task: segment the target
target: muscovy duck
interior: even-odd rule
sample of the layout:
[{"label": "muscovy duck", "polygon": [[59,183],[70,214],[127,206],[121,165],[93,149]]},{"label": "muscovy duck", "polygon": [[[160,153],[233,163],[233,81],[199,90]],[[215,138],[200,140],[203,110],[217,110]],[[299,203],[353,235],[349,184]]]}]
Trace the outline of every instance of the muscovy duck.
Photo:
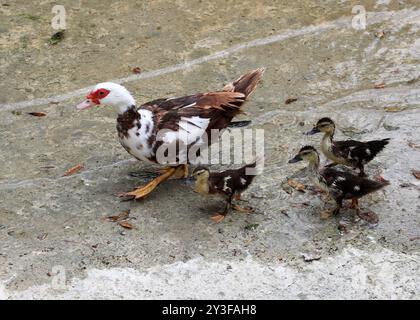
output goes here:
[{"label": "muscovy duck", "polygon": [[[120,144],[136,159],[153,163],[160,163],[161,157],[169,164],[169,168],[164,169],[162,174],[144,186],[138,187],[133,191],[119,194],[120,196],[136,199],[143,198],[151,192],[161,183],[171,177],[180,178],[188,176],[189,150],[195,148],[205,147],[217,141],[212,141],[211,129],[223,130],[228,127],[235,116],[243,112],[242,107],[263,76],[264,68],[260,68],[246,73],[231,83],[225,86],[222,91],[202,93],[175,98],[166,98],[154,100],[137,107],[135,100],[128,90],[121,85],[111,82],[99,83],[76,108],[80,110],[100,105],[109,105],[114,107],[118,110],[117,128]],[[170,162],[167,157],[168,150],[175,150],[174,156]],[[203,139],[206,134],[209,139]],[[158,152],[164,150],[163,154]]]}]

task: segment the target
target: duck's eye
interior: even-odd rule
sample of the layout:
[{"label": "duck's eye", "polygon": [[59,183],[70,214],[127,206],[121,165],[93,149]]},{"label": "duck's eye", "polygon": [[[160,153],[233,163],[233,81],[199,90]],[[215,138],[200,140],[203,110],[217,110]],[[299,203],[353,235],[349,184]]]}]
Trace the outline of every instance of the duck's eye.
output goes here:
[{"label": "duck's eye", "polygon": [[106,93],[103,91],[99,91],[99,95],[104,95]]}]

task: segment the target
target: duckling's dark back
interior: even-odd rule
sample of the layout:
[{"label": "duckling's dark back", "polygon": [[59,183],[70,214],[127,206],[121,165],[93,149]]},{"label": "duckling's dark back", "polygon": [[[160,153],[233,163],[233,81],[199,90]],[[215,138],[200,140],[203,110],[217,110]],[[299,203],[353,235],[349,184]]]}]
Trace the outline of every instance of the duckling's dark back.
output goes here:
[{"label": "duckling's dark back", "polygon": [[389,185],[389,181],[384,180],[380,181],[373,180],[362,177],[355,175],[350,172],[338,170],[333,168],[326,168],[322,170],[321,174],[330,188],[334,190],[334,197],[341,197],[344,199],[348,199],[359,198],[363,196],[376,191],[388,185]]},{"label": "duckling's dark back", "polygon": [[246,168],[256,168],[256,162],[253,163],[248,164],[238,169],[232,169],[221,172],[215,173],[211,173],[209,178],[210,188],[210,192],[215,193],[223,193],[228,195],[232,195],[236,193],[240,193],[247,189],[252,182],[255,176],[246,174]]}]

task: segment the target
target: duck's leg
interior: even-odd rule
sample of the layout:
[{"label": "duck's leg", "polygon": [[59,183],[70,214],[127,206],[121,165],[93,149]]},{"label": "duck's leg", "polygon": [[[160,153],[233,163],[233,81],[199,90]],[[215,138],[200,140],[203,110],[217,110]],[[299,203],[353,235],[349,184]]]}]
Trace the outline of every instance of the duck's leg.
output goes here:
[{"label": "duck's leg", "polygon": [[[189,168],[188,164],[182,164],[175,168],[177,169],[175,173],[169,178],[173,179],[183,179],[188,177],[189,175]],[[162,174],[165,174],[169,169],[170,171],[171,167],[168,168],[160,169],[157,171]]]},{"label": "duck's leg", "polygon": [[361,177],[365,177],[366,175],[365,171],[364,170],[364,166],[363,164],[359,164],[358,166],[359,172],[359,176]]},{"label": "duck's leg", "polygon": [[233,200],[237,201],[248,202],[250,201],[246,200],[245,200],[241,198],[241,194],[239,193],[238,193],[234,195]]},{"label": "duck's leg", "polygon": [[[342,204],[343,198],[334,198],[335,202],[336,202],[336,206],[333,210],[329,209],[323,209],[325,210],[321,211],[320,218],[323,219],[323,220],[328,218],[339,213],[340,209],[342,208]],[[331,197],[332,197],[330,193],[326,196]]]},{"label": "duck's leg", "polygon": [[216,223],[219,223],[223,221],[227,214],[231,206],[232,198],[233,197],[229,197],[226,202],[226,204],[222,213],[217,213],[211,217],[211,220]]},{"label": "duck's leg", "polygon": [[358,200],[357,198],[353,198],[350,206],[349,207],[350,209],[354,209],[359,210],[358,204]]},{"label": "duck's leg", "polygon": [[125,197],[133,199],[138,199],[143,198],[149,194],[160,184],[168,179],[172,176],[176,174],[179,174],[180,170],[182,170],[185,165],[181,165],[179,166],[166,168],[162,174],[145,185],[137,188],[134,190],[130,192],[123,193],[119,193],[118,196],[121,197],[125,198]]},{"label": "duck's leg", "polygon": [[342,207],[342,204],[343,198],[340,197],[340,198],[335,199],[336,203],[336,207],[333,211],[333,213],[332,211],[333,215],[337,215]]}]

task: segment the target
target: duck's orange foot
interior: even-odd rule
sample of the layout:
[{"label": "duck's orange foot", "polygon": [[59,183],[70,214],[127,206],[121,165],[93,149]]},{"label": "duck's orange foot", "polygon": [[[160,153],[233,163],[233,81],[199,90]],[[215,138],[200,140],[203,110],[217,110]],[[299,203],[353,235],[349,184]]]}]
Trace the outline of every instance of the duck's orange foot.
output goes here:
[{"label": "duck's orange foot", "polygon": [[189,168],[188,164],[183,164],[176,167],[172,167],[160,169],[158,169],[158,172],[163,175],[175,168],[175,172],[171,175],[170,179],[184,179],[188,177],[189,175]]},{"label": "duck's orange foot", "polygon": [[126,192],[118,193],[117,196],[126,200],[140,199],[145,197],[149,194],[155,189],[157,185],[150,183],[148,183],[148,184],[142,187],[140,187],[130,192]]},{"label": "duck's orange foot", "polygon": [[217,213],[211,217],[211,220],[216,223],[220,223],[221,222],[225,219],[225,215]]},{"label": "duck's orange foot", "polygon": [[242,207],[236,204],[232,206],[233,209],[240,212],[246,213],[250,213],[254,211],[252,207]]},{"label": "duck's orange foot", "polygon": [[166,170],[162,175],[156,178],[144,186],[138,188],[133,191],[125,193],[121,193],[117,194],[119,197],[124,198],[127,200],[138,199],[144,198],[145,197],[153,191],[158,185],[166,180],[176,173],[179,168],[181,167],[171,167]]}]

